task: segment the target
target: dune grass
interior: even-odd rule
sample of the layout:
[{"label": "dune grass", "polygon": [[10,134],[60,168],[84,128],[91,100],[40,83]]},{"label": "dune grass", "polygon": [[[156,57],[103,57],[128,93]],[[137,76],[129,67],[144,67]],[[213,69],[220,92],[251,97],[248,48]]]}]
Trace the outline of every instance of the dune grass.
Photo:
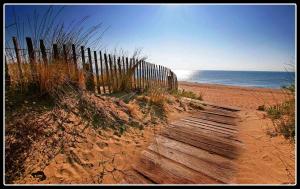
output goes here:
[{"label": "dune grass", "polygon": [[266,110],[268,116],[272,121],[274,125],[275,131],[278,134],[282,135],[286,138],[292,140],[296,139],[295,138],[295,92],[295,87],[293,83],[292,85],[282,88],[285,90],[291,94],[292,94],[292,98],[288,99],[284,102],[283,103],[268,107]]}]

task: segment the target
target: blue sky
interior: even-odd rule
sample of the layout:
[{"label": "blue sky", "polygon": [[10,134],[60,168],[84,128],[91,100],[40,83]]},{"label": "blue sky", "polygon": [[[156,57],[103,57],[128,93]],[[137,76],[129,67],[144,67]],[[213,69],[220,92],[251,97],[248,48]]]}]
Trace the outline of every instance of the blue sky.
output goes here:
[{"label": "blue sky", "polygon": [[[142,53],[148,57],[148,61],[175,69],[202,70],[255,70],[282,71],[287,63],[294,63],[295,53],[295,7],[292,5],[75,5],[71,6],[67,6],[60,15],[60,19],[67,23],[75,19],[79,19],[87,15],[92,16],[86,24],[91,25],[102,21],[104,28],[110,26],[109,30],[103,36],[102,43],[107,49],[122,48],[131,52],[138,48],[142,48]],[[18,15],[23,15],[32,14],[34,9],[41,12],[46,10],[47,6],[30,6],[16,6],[15,9]],[[6,6],[6,12],[5,17],[6,25],[13,23],[12,6]]]}]

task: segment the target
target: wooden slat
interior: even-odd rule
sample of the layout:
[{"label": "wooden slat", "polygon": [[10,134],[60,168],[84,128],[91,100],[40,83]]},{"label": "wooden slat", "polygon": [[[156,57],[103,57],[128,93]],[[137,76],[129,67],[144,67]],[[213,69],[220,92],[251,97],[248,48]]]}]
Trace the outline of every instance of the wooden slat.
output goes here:
[{"label": "wooden slat", "polygon": [[175,149],[166,147],[166,146],[159,144],[155,145],[154,143],[147,148],[165,157],[174,161],[182,164],[189,168],[199,172],[201,175],[201,173],[208,176],[208,177],[213,178],[224,183],[229,183],[231,178],[233,174],[232,170],[220,166],[214,162],[201,159],[191,155],[187,154],[184,153]]},{"label": "wooden slat", "polygon": [[237,129],[236,127],[224,126],[218,126],[205,123],[199,122],[198,120],[191,118],[188,117],[184,119],[181,119],[181,122],[185,122],[192,123],[203,126],[205,126],[209,127],[213,129],[221,130],[221,131],[237,133]]},{"label": "wooden slat", "polygon": [[130,170],[125,172],[126,175],[124,179],[119,183],[121,184],[152,184],[154,183],[137,172],[133,170]]},{"label": "wooden slat", "polygon": [[231,118],[238,118],[238,116],[231,112],[227,112],[213,108],[209,108],[204,110],[200,110],[198,111],[210,114],[218,115]]},{"label": "wooden slat", "polygon": [[196,130],[195,128],[187,126],[188,125],[178,126],[174,125],[176,126],[172,127],[169,126],[170,129],[164,131],[167,132],[176,132],[180,133],[181,130],[183,135],[185,135],[186,134],[192,136],[189,138],[193,137],[198,139],[197,140],[202,142],[210,144],[215,146],[220,147],[231,150],[235,148],[239,144],[235,142],[226,138],[211,134],[206,133],[200,130]]},{"label": "wooden slat", "polygon": [[14,48],[16,56],[18,69],[19,75],[19,79],[22,80],[23,80],[23,76],[21,66],[21,60],[19,51],[19,47],[18,42],[16,37],[13,37],[13,40]]},{"label": "wooden slat", "polygon": [[172,148],[181,152],[187,154],[191,155],[203,160],[217,164],[225,169],[229,169],[231,170],[236,166],[235,162],[229,159],[224,157],[217,154],[212,154],[207,151],[178,141],[159,135],[157,135],[154,140],[153,144],[156,145],[156,144],[163,145],[169,148]]},{"label": "wooden slat", "polygon": [[198,122],[203,123],[210,125],[221,127],[228,128],[226,127],[238,130],[238,127],[236,125],[232,125],[220,123],[209,120],[203,119],[200,117],[194,116],[192,117],[191,115],[190,117],[179,119],[182,120],[188,119],[190,120],[194,120]]},{"label": "wooden slat", "polygon": [[219,123],[227,124],[231,125],[235,125],[235,126],[237,125],[235,121],[231,118],[228,118],[220,116],[209,114],[199,112],[194,115],[190,117],[194,117],[196,118],[201,117],[201,119],[203,119],[213,121]]},{"label": "wooden slat", "polygon": [[[16,37],[13,37],[13,42],[16,55],[18,68],[19,76],[19,78],[22,82],[23,78],[24,80],[21,66],[21,59],[19,49],[20,49],[19,46],[18,41]],[[42,55],[44,55],[43,52],[45,51],[42,51]],[[42,56],[43,58],[44,60],[44,56]],[[47,65],[47,61],[45,64]]]},{"label": "wooden slat", "polygon": [[233,148],[228,149],[228,146],[224,145],[218,145],[218,146],[212,143],[213,141],[206,140],[201,138],[197,136],[194,136],[190,133],[182,132],[178,131],[175,129],[173,129],[172,132],[163,132],[162,135],[167,137],[184,143],[189,144],[196,147],[206,150],[212,153],[215,153],[228,158],[233,159],[237,157],[237,153],[234,151],[237,149]]},{"label": "wooden slat", "polygon": [[231,133],[218,132],[205,127],[195,127],[194,125],[190,124],[183,124],[173,123],[166,127],[170,127],[172,128],[176,127],[189,130],[195,132],[199,132],[208,134],[213,135],[214,135],[225,138],[235,138],[235,135]]},{"label": "wooden slat", "polygon": [[141,173],[152,180],[157,183],[166,184],[187,184],[206,183],[210,184],[217,183],[222,183],[207,176],[191,169],[164,157],[156,153],[149,151],[144,151],[142,157],[141,165],[142,169]]}]

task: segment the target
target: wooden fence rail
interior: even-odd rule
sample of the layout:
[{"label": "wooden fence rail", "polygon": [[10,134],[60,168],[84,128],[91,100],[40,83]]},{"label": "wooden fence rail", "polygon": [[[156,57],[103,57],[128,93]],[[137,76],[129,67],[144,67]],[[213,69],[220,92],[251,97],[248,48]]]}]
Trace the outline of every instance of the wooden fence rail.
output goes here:
[{"label": "wooden fence rail", "polygon": [[[93,51],[89,48],[85,49],[85,46],[77,46],[74,44],[63,44],[61,47],[56,44],[52,44],[52,48],[48,49],[47,50],[43,40],[40,40],[40,44],[38,49],[34,49],[32,41],[30,37],[26,37],[27,49],[28,54],[23,54],[23,59],[21,60],[22,53],[19,52],[25,50],[19,48],[17,38],[13,37],[13,42],[14,48],[8,48],[5,50],[14,50],[15,57],[4,63],[17,62],[18,76],[21,80],[24,73],[22,67],[29,61],[31,76],[33,81],[37,81],[37,63],[46,66],[56,63],[66,64],[68,71],[68,77],[72,77],[69,75],[74,72],[76,76],[74,80],[75,83],[79,81],[79,72],[82,71],[84,76],[85,84],[87,90],[96,92],[102,94],[112,93],[125,90],[135,90],[144,91],[153,87],[171,90],[177,90],[178,86],[177,77],[173,71],[161,65],[158,65],[147,62],[145,60],[134,57],[120,57],[102,52]],[[6,78],[9,78],[8,73],[6,73]],[[8,57],[8,52],[4,57]],[[10,72],[7,69],[6,72]]]}]

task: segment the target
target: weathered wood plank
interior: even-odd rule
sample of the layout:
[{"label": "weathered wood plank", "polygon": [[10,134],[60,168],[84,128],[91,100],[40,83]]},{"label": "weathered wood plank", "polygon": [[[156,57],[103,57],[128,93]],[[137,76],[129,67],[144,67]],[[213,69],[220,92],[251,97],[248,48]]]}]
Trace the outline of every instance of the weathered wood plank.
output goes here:
[{"label": "weathered wood plank", "polygon": [[204,110],[198,110],[201,112],[211,114],[222,116],[231,118],[236,119],[234,118],[239,118],[238,115],[234,114],[236,113],[228,112],[224,112],[227,110],[223,111],[215,108],[208,108]]},{"label": "weathered wood plank", "polygon": [[166,132],[168,131],[162,132],[162,135],[172,139],[177,140],[184,143],[189,144],[196,147],[206,150],[212,153],[215,153],[220,155],[231,159],[235,159],[237,157],[236,148],[228,148],[228,146],[224,145],[217,145],[213,143],[214,142],[207,139],[200,138],[199,136],[195,136],[190,133],[186,133],[186,132],[174,129],[172,129],[172,132]]},{"label": "weathered wood plank", "polygon": [[[148,167],[147,173],[149,176],[152,172],[152,174],[150,178],[156,182],[158,183],[167,184],[189,184],[206,183],[210,184],[217,183],[223,183],[210,177],[204,174],[200,173],[181,164],[173,161],[160,155],[156,153],[153,153],[153,151],[144,151],[143,156],[143,158],[144,162],[148,162],[153,165],[160,169],[158,172],[153,171],[153,166],[149,169]],[[165,178],[162,180],[163,177],[167,177]]]},{"label": "weathered wood plank", "polygon": [[174,161],[182,164],[189,168],[199,172],[201,175],[201,173],[224,183],[229,183],[231,178],[233,174],[232,170],[220,166],[214,162],[201,159],[191,155],[187,154],[184,153],[175,149],[166,147],[166,146],[159,144],[155,145],[153,144],[148,147],[148,149],[153,151]]},{"label": "weathered wood plank", "polygon": [[237,129],[236,128],[221,126],[217,126],[204,123],[197,121],[199,120],[195,120],[192,118],[186,117],[188,118],[182,119],[181,118],[180,122],[186,122],[196,124],[198,127],[198,125],[201,126],[205,126],[218,131],[223,131],[231,133],[237,133]]},{"label": "weathered wood plank", "polygon": [[173,123],[168,126],[169,127],[178,127],[180,128],[189,130],[195,132],[208,133],[206,134],[214,135],[225,138],[231,138],[229,139],[235,138],[235,135],[231,133],[232,134],[222,132],[218,132],[205,127],[195,127],[194,125],[190,124],[185,124]]},{"label": "weathered wood plank", "polygon": [[126,175],[125,178],[119,183],[124,184],[154,184],[154,183],[137,172],[133,170],[130,170],[125,172]]},{"label": "weathered wood plank", "polygon": [[201,119],[203,119],[213,121],[219,123],[227,124],[236,126],[236,120],[235,122],[232,118],[228,118],[220,116],[209,114],[204,113],[200,112],[197,112],[199,113],[195,113],[197,114],[190,116],[196,118],[201,117]]},{"label": "weathered wood plank", "polygon": [[181,152],[189,155],[194,156],[205,161],[214,163],[221,167],[225,169],[229,169],[233,171],[235,166],[235,162],[229,159],[224,157],[217,154],[212,154],[207,151],[178,141],[168,138],[165,137],[161,135],[157,135],[154,140],[153,145],[163,145],[169,148],[172,148]]},{"label": "weathered wood plank", "polygon": [[191,127],[187,125],[180,126],[178,125],[174,125],[174,127],[172,123],[172,125],[168,127],[169,129],[165,131],[168,132],[178,132],[182,131],[183,135],[185,134],[190,135],[190,138],[197,138],[198,142],[199,141],[213,145],[227,149],[231,149],[229,150],[236,148],[237,145],[239,145],[238,143],[227,138],[221,137],[215,134],[215,135],[208,133],[202,131],[204,130],[198,130],[195,128]]},{"label": "weathered wood plank", "polygon": [[180,119],[181,120],[189,119],[190,120],[194,120],[198,122],[206,124],[220,127],[231,128],[237,130],[239,129],[238,126],[234,125],[225,124],[216,122],[209,120],[203,119],[200,117],[195,116],[193,117],[189,116],[191,117],[188,117]]}]

